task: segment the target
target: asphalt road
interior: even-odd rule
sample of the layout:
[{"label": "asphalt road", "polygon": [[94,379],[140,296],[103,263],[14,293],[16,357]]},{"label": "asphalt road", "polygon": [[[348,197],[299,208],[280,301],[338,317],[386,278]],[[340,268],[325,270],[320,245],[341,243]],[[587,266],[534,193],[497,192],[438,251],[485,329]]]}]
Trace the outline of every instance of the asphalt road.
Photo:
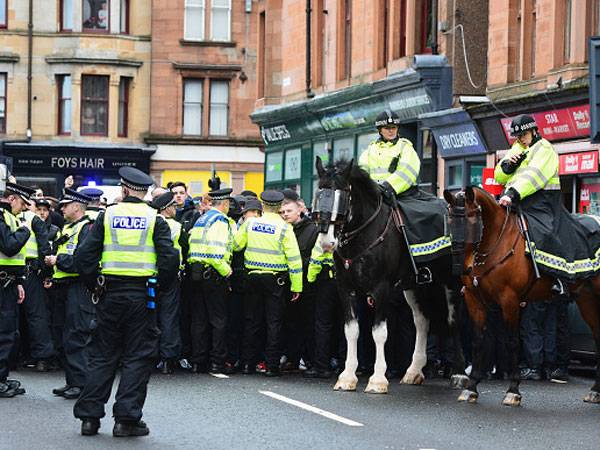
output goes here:
[{"label": "asphalt road", "polygon": [[[331,382],[320,380],[304,380],[298,375],[287,375],[277,379],[267,379],[260,375],[248,376],[236,375],[224,380],[208,375],[178,374],[170,376],[153,375],[143,417],[151,429],[150,437],[118,439],[112,437],[111,401],[99,435],[95,437],[79,436],[80,422],[71,415],[73,402],[52,396],[51,389],[63,384],[62,373],[39,374],[26,371],[10,375],[22,381],[27,390],[27,395],[0,400],[0,449],[104,449],[108,448],[147,449],[230,449],[234,448],[265,449],[529,449],[600,449],[600,405],[584,404],[581,399],[592,384],[591,379],[573,378],[567,385],[557,385],[546,382],[527,382],[522,385],[523,407],[513,409],[500,405],[506,386],[506,382],[488,381],[481,386],[479,404],[473,405],[456,403],[458,392],[450,389],[445,380],[427,380],[424,386],[404,386],[393,380],[388,395],[368,395],[360,391],[353,393],[333,392]],[[298,406],[289,400],[303,402],[339,416],[333,419]],[[367,379],[359,379],[359,388],[364,389]]]}]

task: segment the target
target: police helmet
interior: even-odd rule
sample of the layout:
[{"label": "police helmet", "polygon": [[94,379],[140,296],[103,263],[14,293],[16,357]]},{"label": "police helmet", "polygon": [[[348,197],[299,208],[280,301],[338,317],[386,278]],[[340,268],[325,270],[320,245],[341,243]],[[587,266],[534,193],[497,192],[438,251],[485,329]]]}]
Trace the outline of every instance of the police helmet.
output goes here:
[{"label": "police helmet", "polygon": [[375,126],[379,128],[392,125],[399,126],[401,121],[399,116],[395,113],[387,110],[382,112],[376,117]]},{"label": "police helmet", "polygon": [[510,126],[510,135],[513,137],[517,137],[522,135],[526,132],[532,130],[537,130],[538,128],[534,118],[529,115],[523,114],[513,119]]}]

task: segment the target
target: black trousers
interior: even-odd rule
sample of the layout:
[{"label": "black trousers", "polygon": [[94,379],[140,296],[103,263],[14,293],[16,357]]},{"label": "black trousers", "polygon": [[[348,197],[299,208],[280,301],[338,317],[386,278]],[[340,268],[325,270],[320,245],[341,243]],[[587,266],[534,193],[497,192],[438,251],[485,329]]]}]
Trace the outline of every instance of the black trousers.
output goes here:
[{"label": "black trousers", "polygon": [[315,367],[320,370],[330,370],[330,361],[332,356],[338,356],[337,347],[337,341],[333,338],[339,334],[339,330],[343,325],[339,298],[335,279],[329,277],[325,275],[320,277],[316,280],[315,287],[315,296],[314,347],[314,357],[313,362]]},{"label": "black trousers", "polygon": [[70,386],[83,387],[87,376],[90,350],[91,334],[96,325],[96,312],[91,300],[91,294],[85,287],[84,282],[72,280],[57,289],[57,296],[62,297],[66,307],[65,321],[63,332],[63,345],[65,356],[64,364],[66,380],[66,384]]},{"label": "black trousers", "polygon": [[[314,289],[304,279],[304,284],[305,288],[300,301],[294,303],[286,302],[285,307],[283,333],[284,352],[287,356],[289,361],[297,367],[301,358],[306,362],[313,361],[314,355],[315,295]],[[288,293],[291,298],[291,294],[288,289]]]},{"label": "black trousers", "polygon": [[18,309],[17,302],[18,296],[16,284],[11,283],[8,287],[4,288],[0,286],[0,382],[5,382],[9,374],[9,358],[15,342],[17,329],[18,315]]},{"label": "black trousers", "polygon": [[55,350],[50,331],[50,323],[49,312],[47,308],[47,293],[43,286],[43,281],[42,276],[34,272],[29,274],[24,284],[26,299],[21,309],[25,316],[25,323],[26,321],[30,357],[36,360],[39,360],[52,358],[55,354]]},{"label": "black trousers", "polygon": [[244,321],[243,310],[244,299],[246,288],[246,278],[244,274],[240,274],[235,271],[230,280],[232,290],[227,301],[227,349],[228,353],[227,360],[233,364],[240,360]]},{"label": "black trousers", "polygon": [[66,310],[66,295],[60,294],[61,288],[54,284],[47,292],[47,308],[49,315],[50,330],[51,336],[56,353],[62,365],[64,366],[64,353],[63,338]]},{"label": "black trousers", "polygon": [[211,277],[195,283],[196,296],[193,301],[192,308],[192,362],[203,366],[210,362],[220,367],[224,366],[227,355],[226,333],[227,329],[227,304],[229,291],[227,281],[210,269]]},{"label": "black trousers", "polygon": [[182,343],[181,358],[189,358],[192,353],[192,327],[191,323],[192,313],[192,307],[195,295],[193,283],[191,279],[191,274],[189,268],[186,268],[186,274],[181,283],[180,310],[180,332]]},{"label": "black trousers", "polygon": [[113,415],[116,421],[135,422],[141,420],[143,407],[147,393],[147,385],[157,356],[160,332],[156,325],[156,310],[147,309],[147,293],[145,284],[120,282],[116,284],[107,283],[107,292],[97,305],[98,323],[92,338],[89,367],[90,371],[81,395],[74,407],[74,415],[78,418],[102,418],[105,414],[104,407],[110,396],[113,383],[119,363],[122,363],[120,380],[113,409]]},{"label": "black trousers", "polygon": [[159,290],[157,303],[158,313],[158,326],[161,332],[159,348],[159,356],[161,360],[178,359],[181,353],[182,344],[180,329],[180,296],[181,290],[179,280],[169,286]]},{"label": "black trousers", "polygon": [[244,314],[245,320],[242,359],[244,364],[253,365],[257,363],[261,349],[261,331],[264,324],[266,324],[266,335],[265,356],[267,365],[272,368],[278,368],[282,352],[281,337],[286,298],[289,293],[287,274],[276,275],[267,273],[255,274],[248,275],[248,291],[244,301]]},{"label": "black trousers", "polygon": [[556,365],[556,332],[557,328],[556,319],[556,302],[543,301],[543,302],[528,303],[522,312],[521,323],[521,332],[523,351],[525,362],[529,368],[536,369],[548,368],[551,369]]}]

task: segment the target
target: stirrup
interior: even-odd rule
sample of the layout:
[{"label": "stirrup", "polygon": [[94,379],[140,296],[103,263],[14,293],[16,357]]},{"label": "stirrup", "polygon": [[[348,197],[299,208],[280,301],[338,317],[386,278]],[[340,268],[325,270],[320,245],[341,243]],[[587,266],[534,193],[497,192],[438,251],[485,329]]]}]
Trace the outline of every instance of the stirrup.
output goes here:
[{"label": "stirrup", "polygon": [[565,286],[563,282],[558,278],[556,278],[555,283],[552,285],[551,290],[554,294],[560,297],[568,297],[568,291]]},{"label": "stirrup", "polygon": [[432,283],[433,279],[432,273],[430,269],[427,267],[420,267],[417,272],[416,277],[416,281],[417,285],[424,285]]}]

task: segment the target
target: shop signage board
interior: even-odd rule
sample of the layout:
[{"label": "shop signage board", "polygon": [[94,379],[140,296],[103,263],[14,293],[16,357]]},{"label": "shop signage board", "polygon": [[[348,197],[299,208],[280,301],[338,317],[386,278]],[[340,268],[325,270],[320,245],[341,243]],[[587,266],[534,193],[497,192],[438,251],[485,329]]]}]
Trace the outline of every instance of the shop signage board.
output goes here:
[{"label": "shop signage board", "polygon": [[484,168],[482,174],[483,188],[489,193],[495,196],[501,194],[503,190],[503,186],[495,181],[494,174],[494,168]]},{"label": "shop signage board", "polygon": [[471,154],[476,154],[485,153],[486,150],[478,131],[473,123],[464,123],[460,124],[452,125],[432,129],[438,147],[438,151],[443,158]]},{"label": "shop signage board", "polygon": [[559,175],[566,175],[586,173],[594,173],[598,172],[598,150],[564,154],[559,155]]},{"label": "shop signage board", "polygon": [[[589,137],[591,128],[590,113],[590,104],[579,105],[579,106],[532,113],[541,134],[544,138],[550,141],[554,141],[584,137]],[[517,116],[500,119],[505,135],[511,144],[515,139],[510,136],[510,122]]]},{"label": "shop signage board", "polygon": [[34,168],[62,170],[64,169],[77,170],[91,170],[95,171],[104,170],[117,170],[123,166],[140,167],[141,161],[102,157],[74,156],[50,156],[46,155],[38,156],[30,156],[13,156],[13,162],[15,170],[22,169],[36,169]]}]

